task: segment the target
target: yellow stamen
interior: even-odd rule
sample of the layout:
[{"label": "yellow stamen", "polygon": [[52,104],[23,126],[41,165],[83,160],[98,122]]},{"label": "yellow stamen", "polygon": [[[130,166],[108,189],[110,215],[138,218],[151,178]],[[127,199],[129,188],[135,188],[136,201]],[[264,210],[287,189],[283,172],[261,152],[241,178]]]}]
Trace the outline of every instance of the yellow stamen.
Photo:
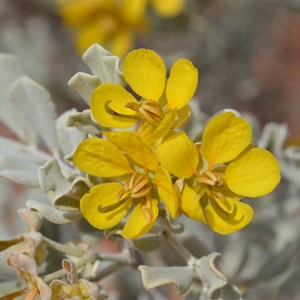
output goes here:
[{"label": "yellow stamen", "polygon": [[154,216],[153,213],[151,209],[148,205],[149,204],[147,200],[148,199],[143,198],[141,203],[142,207],[143,213],[148,223],[149,222],[153,219]]},{"label": "yellow stamen", "polygon": [[214,173],[210,171],[207,170],[201,174],[197,179],[198,182],[201,183],[207,184],[211,186],[222,186],[223,182],[222,181],[221,175],[218,173]]},{"label": "yellow stamen", "polygon": [[147,175],[139,173],[134,173],[129,179],[124,182],[124,189],[120,190],[118,194],[118,199],[124,199],[124,194],[128,195],[129,193],[131,198],[140,198],[146,196],[150,191],[152,187],[150,180],[150,179]]},{"label": "yellow stamen", "polygon": [[212,180],[208,178],[203,177],[199,177],[198,179],[197,177],[197,181],[200,183],[209,184],[207,185],[213,186],[215,185],[215,181]]},{"label": "yellow stamen", "polygon": [[155,125],[161,120],[163,116],[163,112],[158,102],[157,102],[153,100],[142,100],[138,103],[134,103],[130,102],[125,105],[127,107],[135,111],[138,111],[144,119],[148,122],[153,125]]}]

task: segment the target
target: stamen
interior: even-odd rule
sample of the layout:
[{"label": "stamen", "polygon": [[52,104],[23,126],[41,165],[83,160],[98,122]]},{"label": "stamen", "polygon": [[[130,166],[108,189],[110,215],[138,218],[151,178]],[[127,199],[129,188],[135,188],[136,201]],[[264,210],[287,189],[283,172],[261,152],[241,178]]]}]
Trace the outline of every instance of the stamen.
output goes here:
[{"label": "stamen", "polygon": [[150,191],[152,187],[150,179],[148,176],[140,173],[134,173],[129,179],[124,182],[124,191],[121,190],[118,194],[119,199],[123,199],[124,197],[124,193],[129,191],[131,198],[138,198],[146,196]]},{"label": "stamen", "polygon": [[139,112],[150,124],[155,125],[161,120],[163,116],[163,112],[158,102],[157,102],[153,100],[143,100],[139,102],[139,106],[138,110]]},{"label": "stamen", "polygon": [[129,102],[125,104],[125,107],[129,108],[135,111],[138,111],[139,107],[139,104],[134,102]]},{"label": "stamen", "polygon": [[143,137],[148,136],[151,132],[153,128],[152,125],[147,122],[143,121],[142,121],[136,130],[136,134]]},{"label": "stamen", "polygon": [[197,179],[198,182],[210,185],[211,186],[222,186],[223,184],[223,182],[220,174],[218,173],[214,173],[208,170],[207,170],[203,172]]},{"label": "stamen", "polygon": [[142,206],[143,213],[148,223],[149,222],[154,218],[154,217],[153,213],[151,209],[147,204],[148,204],[148,202],[146,198],[143,198],[141,202],[141,206]]},{"label": "stamen", "polygon": [[212,180],[208,178],[203,177],[199,177],[198,179],[197,177],[197,181],[200,183],[208,184],[209,185],[213,186],[215,185],[215,181]]},{"label": "stamen", "polygon": [[205,175],[209,178],[216,182],[218,178],[217,177],[215,174],[210,171],[208,171],[208,170],[203,173]]}]

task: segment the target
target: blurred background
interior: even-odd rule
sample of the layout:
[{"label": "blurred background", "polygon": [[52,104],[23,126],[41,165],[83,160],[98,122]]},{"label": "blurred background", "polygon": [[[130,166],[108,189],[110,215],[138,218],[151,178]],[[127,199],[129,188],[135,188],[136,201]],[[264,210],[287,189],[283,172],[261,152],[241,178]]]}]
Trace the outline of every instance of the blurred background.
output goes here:
[{"label": "blurred background", "polygon": [[[165,7],[158,5],[159,1],[70,0],[0,0],[0,52],[14,54],[18,57],[26,74],[45,87],[50,93],[59,115],[68,109],[75,107],[79,111],[87,108],[86,103],[68,87],[67,82],[77,71],[90,72],[80,57],[90,44],[97,42],[114,54],[124,57],[131,49],[143,47],[153,49],[162,56],[169,68],[176,59],[182,57],[190,59],[199,71],[199,83],[193,106],[196,118],[201,112],[209,116],[223,108],[233,108],[249,116],[256,124],[254,134],[259,138],[264,125],[270,122],[275,122],[287,124],[289,131],[286,145],[300,146],[300,0],[187,0],[177,1]],[[258,221],[244,230],[243,234],[221,239],[203,229],[196,228],[187,222],[190,232],[197,235],[199,244],[191,243],[196,255],[200,256],[216,250],[222,251],[229,262],[233,259],[229,253],[242,242],[245,247],[246,241],[249,237],[260,245],[248,258],[248,265],[243,259],[244,266],[233,266],[224,262],[223,267],[227,269],[234,282],[247,286],[256,286],[255,291],[244,299],[299,299],[299,288],[296,283],[283,285],[283,290],[278,298],[268,290],[269,283],[262,288],[255,285],[259,281],[258,272],[262,273],[260,283],[271,278],[272,285],[276,276],[290,267],[291,260],[283,259],[294,256],[299,263],[298,221],[289,225],[282,223],[287,229],[283,236],[292,228],[295,232],[285,241],[278,237],[278,232],[267,222],[270,211],[270,205],[276,204],[276,212],[270,216],[270,220],[277,219],[285,199],[291,197],[296,217],[300,217],[298,186],[293,186],[288,195],[285,189],[290,184],[287,180],[273,197],[267,199],[264,205],[257,203]],[[16,210],[24,205],[29,196],[26,188],[1,178],[0,185],[1,192],[0,199],[1,240],[14,236],[26,228],[15,214]],[[273,256],[279,255],[282,263],[276,270],[266,269],[267,259],[266,252],[273,247],[277,252]],[[243,276],[237,277],[247,265],[250,269],[252,259],[258,259],[263,252],[265,256],[258,268]],[[12,131],[0,119],[0,135],[11,138],[16,138]],[[283,250],[293,240],[294,250],[285,257]],[[202,234],[209,234],[210,238],[204,242]],[[186,244],[190,242],[190,237],[186,237]],[[292,271],[300,273],[300,268]],[[287,213],[285,221],[290,219]],[[122,283],[127,282],[124,276]]]},{"label": "blurred background", "polygon": [[[20,58],[27,74],[50,90],[59,112],[74,106],[81,108],[85,104],[67,87],[67,82],[74,73],[85,70],[86,66],[81,62],[81,54],[94,42],[98,42],[115,54],[123,56],[131,49],[142,47],[153,49],[161,54],[169,65],[178,57],[187,57],[199,68],[199,87],[196,96],[202,111],[211,113],[229,106],[239,110],[253,112],[262,124],[271,121],[286,122],[292,135],[299,136],[299,126],[300,34],[300,0],[187,0],[174,2],[182,2],[173,13],[162,13],[155,9],[154,1],[130,1],[134,2],[145,2],[146,7],[136,14],[125,1],[69,0],[2,0],[0,4],[0,51],[15,54]],[[108,6],[94,5],[95,2],[113,2],[118,3]],[[90,2],[92,7],[95,12],[88,12]]]}]

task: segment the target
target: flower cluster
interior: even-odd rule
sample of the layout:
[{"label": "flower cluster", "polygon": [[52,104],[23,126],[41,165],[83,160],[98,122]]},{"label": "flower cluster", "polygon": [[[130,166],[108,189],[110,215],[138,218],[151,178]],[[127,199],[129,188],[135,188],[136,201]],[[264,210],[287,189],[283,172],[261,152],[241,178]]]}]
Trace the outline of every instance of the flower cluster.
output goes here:
[{"label": "flower cluster", "polygon": [[146,19],[147,7],[149,2],[151,3],[155,13],[165,18],[173,17],[180,13],[183,7],[184,0],[169,0],[165,1],[155,0],[103,0],[95,0],[91,1],[81,0],[55,0],[58,6],[58,11],[66,25],[76,30],[76,46],[82,54],[88,47],[94,43],[104,44],[113,53],[117,55],[123,55],[128,52],[132,46],[136,32],[147,30],[148,24]]},{"label": "flower cluster", "polygon": [[145,49],[137,49],[127,55],[123,64],[123,73],[127,86],[111,83],[100,84],[94,91],[91,98],[91,113],[95,121],[104,128],[101,137],[94,136],[83,141],[77,148],[73,157],[74,164],[83,172],[102,179],[99,184],[95,185],[83,197],[79,203],[83,215],[90,224],[101,230],[117,227],[121,235],[128,239],[134,239],[148,232],[154,225],[161,210],[165,209],[173,220],[183,213],[187,216],[209,225],[212,230],[221,234],[228,234],[246,226],[252,220],[253,210],[249,205],[240,200],[244,197],[258,197],[269,193],[278,185],[280,178],[279,164],[270,152],[256,147],[252,141],[252,129],[248,122],[233,111],[224,111],[217,114],[209,120],[204,128],[201,140],[193,142],[181,128],[187,123],[191,114],[188,104],[196,90],[198,79],[198,72],[191,62],[185,59],[179,59],[173,64],[168,79],[165,65],[161,57],[153,51]]}]

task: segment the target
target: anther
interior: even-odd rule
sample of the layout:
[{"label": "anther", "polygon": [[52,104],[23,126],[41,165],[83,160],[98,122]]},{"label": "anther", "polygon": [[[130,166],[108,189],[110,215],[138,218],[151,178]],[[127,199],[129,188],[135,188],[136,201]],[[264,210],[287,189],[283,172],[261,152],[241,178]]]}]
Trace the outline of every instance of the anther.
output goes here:
[{"label": "anther", "polygon": [[139,173],[134,173],[129,179],[124,182],[124,192],[122,192],[122,190],[118,193],[118,197],[119,199],[124,198],[124,193],[127,192],[130,194],[131,198],[138,198],[146,196],[150,191],[152,187],[150,180],[150,178],[146,175]]}]

